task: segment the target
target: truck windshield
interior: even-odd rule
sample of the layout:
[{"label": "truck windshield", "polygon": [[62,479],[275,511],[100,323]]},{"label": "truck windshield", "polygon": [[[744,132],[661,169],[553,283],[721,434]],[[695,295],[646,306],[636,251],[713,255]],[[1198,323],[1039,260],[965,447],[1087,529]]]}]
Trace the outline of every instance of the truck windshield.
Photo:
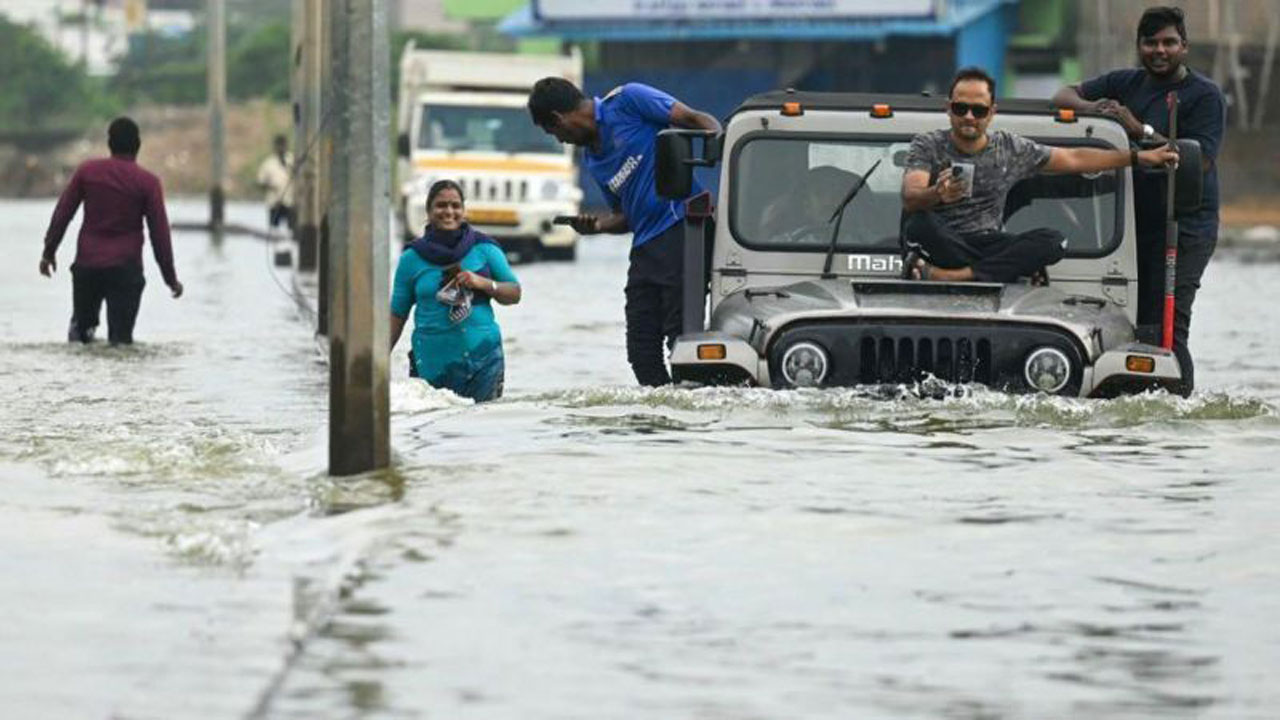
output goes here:
[{"label": "truck windshield", "polygon": [[[794,252],[824,252],[831,238],[830,213],[862,172],[880,159],[883,164],[844,211],[837,247],[842,252],[899,252],[900,190],[911,137],[851,139],[794,135],[751,138],[740,145],[732,166],[731,230],[740,243],[752,249]],[[1015,185],[1006,203],[1006,229],[1014,233],[1039,226],[1061,230],[1069,240],[1068,255],[1084,257],[1108,254],[1119,237],[1116,195],[1118,172],[1088,176],[1038,176]]]},{"label": "truck windshield", "polygon": [[563,154],[563,148],[554,138],[546,134],[532,122],[528,113],[524,108],[440,105],[424,105],[417,146],[421,149],[490,151],[513,153],[523,152]]}]

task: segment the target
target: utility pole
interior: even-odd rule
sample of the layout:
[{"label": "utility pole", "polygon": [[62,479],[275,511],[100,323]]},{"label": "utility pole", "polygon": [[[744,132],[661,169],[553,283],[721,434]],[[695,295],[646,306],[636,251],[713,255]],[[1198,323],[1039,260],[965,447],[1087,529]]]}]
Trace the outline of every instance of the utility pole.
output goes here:
[{"label": "utility pole", "polygon": [[1258,95],[1252,125],[1254,129],[1262,130],[1271,79],[1277,44],[1280,39],[1280,8],[1272,6],[1267,12],[1268,29],[1260,79],[1258,86]]},{"label": "utility pole", "polygon": [[221,231],[224,223],[225,143],[224,119],[226,106],[225,43],[225,0],[207,0],[208,46],[208,65],[207,72],[210,121],[211,173],[210,204],[210,227],[216,234]]},{"label": "utility pole", "polygon": [[298,247],[298,270],[315,271],[317,263],[321,208],[318,179],[318,157],[324,151],[320,144],[322,75],[321,68],[321,35],[323,24],[323,10],[321,0],[293,0],[293,102],[295,127],[293,179],[297,212],[295,230]]},{"label": "utility pole", "polygon": [[331,54],[337,113],[334,117],[336,147],[342,150],[334,155],[332,234],[330,240],[330,436],[329,469],[331,475],[347,475],[385,467],[389,464],[389,298],[390,172],[389,144],[390,120],[388,31],[385,0],[338,0],[331,15],[334,46]]},{"label": "utility pole", "polygon": [[[320,54],[320,103],[322,122],[319,130],[319,151],[317,159],[317,186],[319,202],[319,234],[317,316],[317,333],[323,336],[329,336],[330,320],[329,304],[330,300],[330,239],[334,225],[333,219],[336,206],[334,188],[335,163],[339,158],[334,157],[336,121],[342,113],[340,105],[344,99],[337,90],[342,87],[342,80],[335,81],[335,77],[344,77],[345,60],[336,56],[338,49],[334,27],[341,28],[345,18],[345,12],[337,0],[321,3]],[[345,50],[346,44],[342,43],[341,48]]]}]

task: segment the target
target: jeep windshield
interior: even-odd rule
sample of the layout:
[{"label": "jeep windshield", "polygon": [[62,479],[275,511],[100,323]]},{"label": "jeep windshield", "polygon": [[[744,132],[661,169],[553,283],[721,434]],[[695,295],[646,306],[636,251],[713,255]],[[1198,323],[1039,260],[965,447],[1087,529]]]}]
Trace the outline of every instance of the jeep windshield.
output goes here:
[{"label": "jeep windshield", "polygon": [[484,151],[514,153],[534,153],[563,154],[563,148],[555,138],[545,133],[530,121],[527,109],[516,107],[509,108],[456,105],[424,105],[417,144],[418,149],[430,149],[460,151]]},{"label": "jeep windshield", "polygon": [[[844,211],[836,250],[848,253],[899,252],[900,190],[911,137],[848,138],[807,134],[772,134],[746,139],[735,152],[731,168],[730,227],[735,238],[745,247],[760,251],[825,252],[832,234],[831,213],[864,170],[879,160],[885,161]],[[1068,256],[1095,257],[1112,252],[1122,233],[1117,198],[1119,171],[1089,176],[1038,176],[1021,182],[1011,191],[1006,204],[1006,229],[1013,233],[1041,226],[1059,229],[1069,239]]]}]

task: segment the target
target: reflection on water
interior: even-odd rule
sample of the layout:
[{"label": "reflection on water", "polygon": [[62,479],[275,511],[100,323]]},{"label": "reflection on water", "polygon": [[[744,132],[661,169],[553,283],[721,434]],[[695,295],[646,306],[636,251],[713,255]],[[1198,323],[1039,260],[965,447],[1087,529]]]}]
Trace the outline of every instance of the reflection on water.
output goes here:
[{"label": "reflection on water", "polygon": [[[190,296],[176,302],[148,289],[134,348],[74,347],[57,341],[69,307],[69,282],[40,280],[32,267],[0,267],[0,458],[8,491],[0,503],[0,573],[11,579],[1,600],[13,621],[0,627],[0,699],[17,716],[153,717],[814,718],[1271,717],[1280,700],[1272,676],[1280,661],[1274,514],[1280,423],[1280,342],[1251,304],[1279,302],[1270,267],[1215,260],[1200,297],[1193,340],[1203,389],[1189,400],[1158,393],[1105,401],[1003,395],[978,388],[885,388],[825,391],[632,387],[622,345],[623,243],[603,238],[584,245],[578,263],[519,267],[526,302],[498,311],[508,348],[508,397],[482,407],[405,379],[404,347],[393,357],[392,414],[396,468],[342,480],[324,476],[326,376],[307,323],[272,271],[268,249],[252,241],[178,236],[178,263]],[[38,237],[48,207],[10,203],[20,237]],[[65,700],[64,677],[85,678],[74,699]]]}]

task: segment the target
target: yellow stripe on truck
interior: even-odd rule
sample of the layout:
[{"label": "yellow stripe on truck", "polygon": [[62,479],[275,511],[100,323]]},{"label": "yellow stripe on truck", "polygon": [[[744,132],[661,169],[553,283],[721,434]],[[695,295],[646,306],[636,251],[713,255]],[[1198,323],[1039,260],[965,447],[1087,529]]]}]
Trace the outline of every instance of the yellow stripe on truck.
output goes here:
[{"label": "yellow stripe on truck", "polygon": [[566,173],[572,170],[571,166],[567,163],[562,164],[521,160],[492,159],[421,158],[414,161],[414,166],[419,169],[442,170],[440,169],[458,170],[508,171],[513,172],[546,173]]},{"label": "yellow stripe on truck", "polygon": [[474,206],[467,208],[466,217],[473,224],[480,225],[519,226],[519,219],[516,211],[511,209],[494,209]]}]

